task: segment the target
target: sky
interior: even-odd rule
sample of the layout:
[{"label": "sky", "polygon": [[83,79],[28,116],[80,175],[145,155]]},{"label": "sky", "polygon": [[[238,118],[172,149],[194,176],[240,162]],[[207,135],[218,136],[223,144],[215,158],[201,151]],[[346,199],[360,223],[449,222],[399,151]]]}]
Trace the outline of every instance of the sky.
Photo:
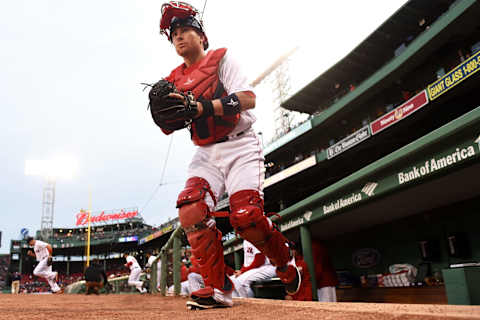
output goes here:
[{"label": "sky", "polygon": [[[0,103],[2,114],[0,118],[0,144],[2,148],[0,159],[0,202],[3,207],[0,223],[2,238],[0,253],[9,253],[10,239],[19,239],[21,228],[28,228],[32,234],[39,229],[42,209],[42,190],[46,181],[42,177],[25,175],[25,162],[30,159],[43,160],[62,154],[75,158],[79,168],[73,178],[57,178],[54,213],[54,227],[73,227],[75,214],[82,208],[97,211],[137,207],[147,224],[158,225],[176,216],[175,201],[184,184],[187,167],[195,149],[185,129],[167,137],[155,126],[147,109],[147,90],[143,91],[142,82],[154,83],[183,62],[167,39],[159,34],[160,7],[163,1],[103,0],[66,1],[62,0],[16,0],[0,2]],[[399,8],[406,0],[332,1],[305,0],[301,2],[265,0],[208,0],[203,17],[211,48],[226,47],[239,62],[245,75],[252,81],[265,70],[279,57],[296,46],[301,47],[290,60],[292,95],[347,54]],[[257,91],[256,121],[255,130],[263,132],[266,141],[273,135],[272,94],[267,85],[260,85]],[[205,1],[191,1],[201,12]]]}]

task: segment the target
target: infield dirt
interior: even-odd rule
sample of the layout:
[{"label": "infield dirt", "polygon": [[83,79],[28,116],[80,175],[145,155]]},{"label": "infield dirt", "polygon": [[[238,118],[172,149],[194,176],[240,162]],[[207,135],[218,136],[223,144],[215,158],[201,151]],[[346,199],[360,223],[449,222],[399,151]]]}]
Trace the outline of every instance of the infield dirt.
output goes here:
[{"label": "infield dirt", "polygon": [[235,300],[235,306],[231,308],[197,311],[190,311],[185,308],[186,299],[177,297],[167,297],[147,295],[110,295],[96,296],[74,295],[18,295],[0,294],[0,319],[44,319],[53,320],[60,319],[64,320],[85,319],[113,319],[117,320],[130,319],[166,319],[170,320],[183,319],[207,320],[218,319],[233,319],[238,320],[257,319],[274,320],[279,319],[292,320],[297,319],[306,320],[310,319],[331,320],[335,319],[382,320],[393,319],[397,320],[410,319],[426,320],[435,319],[480,319],[480,306],[421,305],[348,303],[328,303],[254,299]]}]

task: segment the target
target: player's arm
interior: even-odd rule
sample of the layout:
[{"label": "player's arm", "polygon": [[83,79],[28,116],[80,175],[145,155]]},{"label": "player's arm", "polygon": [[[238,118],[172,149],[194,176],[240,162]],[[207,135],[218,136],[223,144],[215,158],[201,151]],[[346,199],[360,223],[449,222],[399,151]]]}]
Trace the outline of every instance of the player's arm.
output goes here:
[{"label": "player's arm", "polygon": [[264,255],[261,253],[256,253],[254,259],[252,262],[249,266],[242,266],[241,270],[240,268],[240,273],[243,273],[252,269],[257,268],[261,266],[265,263],[265,255]]},{"label": "player's arm", "polygon": [[[230,115],[234,115],[246,110],[255,108],[256,97],[254,93],[250,91],[240,91],[219,99],[209,100],[205,100],[197,101],[197,113],[195,117],[196,118],[214,115],[217,116]],[[169,96],[175,98],[182,100],[185,98],[181,95],[176,93],[170,93]]]},{"label": "player's arm", "polygon": [[48,243],[46,247],[49,253],[49,256],[52,256],[53,254],[53,250],[51,245],[49,244]]},{"label": "player's arm", "polygon": [[[229,115],[233,115],[249,109],[253,109],[255,106],[256,98],[254,94],[250,91],[244,91],[240,92],[237,92],[220,99],[215,99],[210,101],[213,109],[210,113],[213,111],[213,114],[217,116]],[[210,107],[202,105],[210,102],[197,102],[198,109],[197,118],[205,114],[203,113]]]}]

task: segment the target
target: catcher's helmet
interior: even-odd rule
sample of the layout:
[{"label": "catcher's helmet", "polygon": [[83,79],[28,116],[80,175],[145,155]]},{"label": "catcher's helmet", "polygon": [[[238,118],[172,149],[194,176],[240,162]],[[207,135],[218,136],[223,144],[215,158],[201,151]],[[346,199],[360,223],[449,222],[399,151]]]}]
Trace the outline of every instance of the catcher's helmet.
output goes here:
[{"label": "catcher's helmet", "polygon": [[161,10],[162,15],[160,23],[160,33],[166,35],[169,41],[173,41],[171,36],[177,27],[186,26],[191,27],[195,29],[201,33],[205,37],[204,46],[204,50],[207,50],[209,45],[207,37],[204,30],[202,21],[195,18],[195,16],[200,12],[191,5],[185,2],[177,1],[172,1],[163,4]]}]

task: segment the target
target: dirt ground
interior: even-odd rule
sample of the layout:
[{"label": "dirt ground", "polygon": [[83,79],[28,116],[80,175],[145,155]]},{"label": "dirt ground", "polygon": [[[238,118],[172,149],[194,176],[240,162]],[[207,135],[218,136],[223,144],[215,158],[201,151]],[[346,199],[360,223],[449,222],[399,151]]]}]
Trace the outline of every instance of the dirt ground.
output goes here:
[{"label": "dirt ground", "polygon": [[51,320],[60,319],[64,320],[83,319],[166,319],[170,320],[181,319],[234,319],[238,320],[257,319],[266,319],[270,320],[283,319],[299,319],[303,320],[312,319],[328,320],[339,319],[380,320],[393,319],[397,320],[410,319],[420,319],[424,320],[437,319],[480,319],[480,306],[417,305],[389,304],[345,303],[328,303],[254,299],[235,300],[235,306],[231,308],[197,311],[188,311],[185,306],[186,299],[177,297],[167,297],[147,295],[108,295],[96,296],[74,295],[18,295],[0,294],[0,319],[46,319]]}]

